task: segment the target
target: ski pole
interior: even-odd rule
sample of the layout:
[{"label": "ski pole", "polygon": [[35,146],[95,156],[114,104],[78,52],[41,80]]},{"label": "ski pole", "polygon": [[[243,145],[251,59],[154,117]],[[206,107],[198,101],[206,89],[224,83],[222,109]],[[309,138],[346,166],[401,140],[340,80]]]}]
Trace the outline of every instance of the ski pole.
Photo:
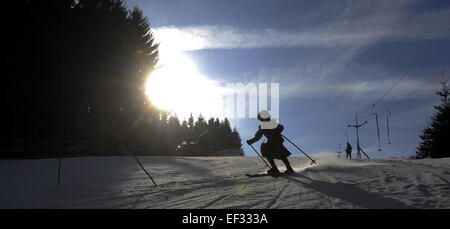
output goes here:
[{"label": "ski pole", "polygon": [[137,158],[138,157],[134,156],[135,159],[140,166],[151,180],[154,184],[156,187],[157,185],[153,179],[147,171],[140,162]]},{"label": "ski pole", "polygon": [[60,184],[61,172],[61,158],[58,158],[58,180],[57,178],[58,184]]},{"label": "ski pole", "polygon": [[314,160],[310,157],[302,150],[294,143],[287,138],[287,137],[282,134],[280,135],[285,138],[287,140],[292,144],[305,155],[313,162],[311,163],[317,164],[316,161],[317,160]]},{"label": "ski pole", "polygon": [[249,144],[251,147],[256,153],[263,161],[271,170],[272,168],[263,158],[258,152],[252,145],[253,144]]},{"label": "ski pole", "polygon": [[[134,158],[137,162],[139,165],[144,171],[154,184],[156,187],[157,185],[151,176],[143,166],[140,162],[136,156],[134,156]],[[115,130],[114,128],[113,130],[115,135],[119,140],[120,141],[122,142],[122,138],[119,136]],[[126,150],[126,146],[125,148],[124,144],[121,144],[121,147]]]}]

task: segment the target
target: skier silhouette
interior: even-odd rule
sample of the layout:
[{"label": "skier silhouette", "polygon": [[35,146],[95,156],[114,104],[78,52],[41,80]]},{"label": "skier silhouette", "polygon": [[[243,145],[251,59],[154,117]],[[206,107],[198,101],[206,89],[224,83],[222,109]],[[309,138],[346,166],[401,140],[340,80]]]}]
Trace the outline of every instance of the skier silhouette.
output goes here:
[{"label": "skier silhouette", "polygon": [[267,143],[261,143],[261,150],[262,156],[267,158],[272,168],[266,172],[272,176],[279,176],[280,172],[275,164],[274,159],[278,159],[282,160],[285,165],[287,169],[284,173],[289,174],[295,173],[291,166],[287,158],[291,153],[283,145],[284,140],[281,134],[284,128],[282,125],[277,123],[276,120],[272,120],[269,112],[265,110],[258,113],[258,120],[260,120],[259,128],[255,135],[252,139],[247,140],[247,144],[251,145],[259,140],[263,135],[268,139]]},{"label": "skier silhouette", "polygon": [[347,142],[346,149],[345,148],[346,154],[346,158],[350,158],[351,159],[352,146],[348,143],[350,142]]}]

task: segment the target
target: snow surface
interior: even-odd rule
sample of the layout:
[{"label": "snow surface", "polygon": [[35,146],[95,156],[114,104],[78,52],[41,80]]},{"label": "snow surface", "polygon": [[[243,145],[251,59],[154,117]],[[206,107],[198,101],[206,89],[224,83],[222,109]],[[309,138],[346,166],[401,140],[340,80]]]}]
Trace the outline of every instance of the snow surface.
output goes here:
[{"label": "snow surface", "polygon": [[[274,208],[450,208],[450,159],[429,159],[417,160],[403,158],[399,159],[349,160],[342,158],[322,157],[317,159],[318,165],[311,166],[308,159],[303,157],[289,157],[296,174],[277,178],[266,176],[251,178],[246,177],[245,173],[261,173],[267,170],[264,163],[257,157],[137,157],[159,185],[155,186],[132,157],[83,157],[83,158],[62,158],[61,184],[57,184],[58,159],[22,160],[0,160],[0,208],[165,208],[259,208],[263,209]],[[281,172],[285,169],[279,162]]]}]

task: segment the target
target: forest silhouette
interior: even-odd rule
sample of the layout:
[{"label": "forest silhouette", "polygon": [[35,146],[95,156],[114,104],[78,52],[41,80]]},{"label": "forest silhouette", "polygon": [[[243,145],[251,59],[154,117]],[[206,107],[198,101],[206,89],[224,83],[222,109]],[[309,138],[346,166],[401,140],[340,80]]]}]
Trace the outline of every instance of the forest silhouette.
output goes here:
[{"label": "forest silhouette", "polygon": [[231,148],[241,149],[241,139],[236,129],[232,130],[228,120],[211,119],[207,121],[200,115],[195,122],[193,117],[181,123],[176,116],[152,106],[145,94],[144,81],[155,67],[158,61],[158,46],[151,31],[149,20],[137,6],[130,10],[122,0],[55,0],[49,1],[19,0],[11,4],[10,9],[16,13],[14,17],[10,17],[6,26],[6,67],[3,76],[2,91],[3,95],[2,106],[5,114],[2,135],[2,156],[9,155],[13,157],[19,153],[60,153],[66,156],[71,152],[77,155],[82,152],[93,154],[111,155],[123,153],[153,155],[175,155],[177,146],[186,138],[194,138],[208,129],[206,140],[201,144],[208,144],[208,148],[216,150]]}]

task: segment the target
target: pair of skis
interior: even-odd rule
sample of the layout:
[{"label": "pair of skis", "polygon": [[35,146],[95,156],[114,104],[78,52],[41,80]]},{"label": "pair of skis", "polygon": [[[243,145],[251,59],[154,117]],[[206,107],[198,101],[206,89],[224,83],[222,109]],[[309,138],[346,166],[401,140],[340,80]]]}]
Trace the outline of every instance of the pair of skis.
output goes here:
[{"label": "pair of skis", "polygon": [[[313,159],[308,155],[294,143],[285,136],[282,133],[281,136],[291,143],[295,147],[306,156],[311,160],[311,165],[314,164],[318,164],[315,162],[317,161]],[[254,145],[250,144],[251,147],[255,152],[261,159],[266,165],[269,169],[273,169],[272,168],[261,155],[253,146]],[[246,174],[246,176],[253,177],[267,176],[269,174]]]}]

